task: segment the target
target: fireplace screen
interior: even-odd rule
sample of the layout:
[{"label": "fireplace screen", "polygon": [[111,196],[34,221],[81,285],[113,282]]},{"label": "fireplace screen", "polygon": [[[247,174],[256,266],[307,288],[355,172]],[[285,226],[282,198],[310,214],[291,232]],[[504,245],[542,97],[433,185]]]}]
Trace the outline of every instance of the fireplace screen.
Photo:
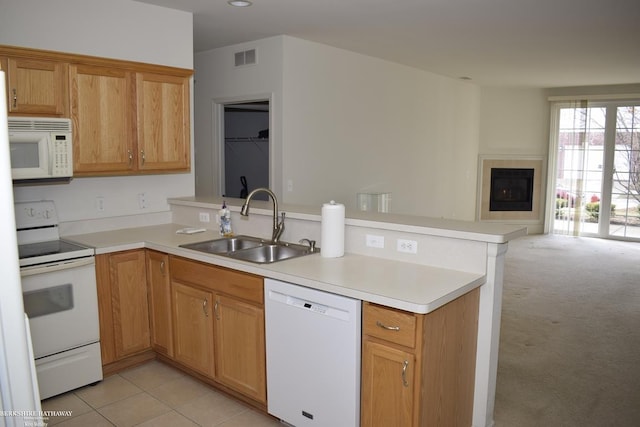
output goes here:
[{"label": "fireplace screen", "polygon": [[490,211],[532,211],[533,203],[533,191],[534,169],[510,168],[491,168],[490,199]]}]

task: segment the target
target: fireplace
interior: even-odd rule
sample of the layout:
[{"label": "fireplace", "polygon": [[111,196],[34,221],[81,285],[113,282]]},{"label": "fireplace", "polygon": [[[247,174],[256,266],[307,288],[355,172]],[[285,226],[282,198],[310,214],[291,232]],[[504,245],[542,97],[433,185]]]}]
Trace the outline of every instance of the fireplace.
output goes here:
[{"label": "fireplace", "polygon": [[491,168],[490,200],[489,211],[531,211],[533,207],[533,192],[534,168]]},{"label": "fireplace", "polygon": [[513,222],[532,224],[542,224],[543,220],[542,186],[545,173],[544,168],[544,162],[542,156],[508,155],[501,156],[489,155],[480,155],[479,160],[478,198],[477,217],[480,221]]}]

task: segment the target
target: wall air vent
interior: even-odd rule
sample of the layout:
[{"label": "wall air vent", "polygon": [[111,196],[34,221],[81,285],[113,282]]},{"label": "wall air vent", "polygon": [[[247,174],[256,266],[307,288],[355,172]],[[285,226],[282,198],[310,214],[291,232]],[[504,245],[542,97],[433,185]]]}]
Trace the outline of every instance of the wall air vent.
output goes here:
[{"label": "wall air vent", "polygon": [[253,65],[257,63],[256,49],[251,49],[246,51],[236,52],[235,55],[235,66]]}]

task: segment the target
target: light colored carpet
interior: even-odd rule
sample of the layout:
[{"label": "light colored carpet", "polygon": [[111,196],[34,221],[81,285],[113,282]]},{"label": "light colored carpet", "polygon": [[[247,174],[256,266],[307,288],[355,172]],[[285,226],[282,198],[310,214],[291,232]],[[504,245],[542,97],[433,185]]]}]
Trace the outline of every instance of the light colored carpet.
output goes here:
[{"label": "light colored carpet", "polygon": [[495,427],[590,427],[640,427],[640,243],[537,234],[510,242],[506,258],[503,307],[495,412]]}]

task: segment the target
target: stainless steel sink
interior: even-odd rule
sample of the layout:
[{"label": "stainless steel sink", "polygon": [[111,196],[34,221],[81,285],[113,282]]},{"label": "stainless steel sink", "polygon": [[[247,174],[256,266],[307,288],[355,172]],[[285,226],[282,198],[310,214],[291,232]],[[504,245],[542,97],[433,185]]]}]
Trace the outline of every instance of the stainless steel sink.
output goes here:
[{"label": "stainless steel sink", "polygon": [[188,244],[180,245],[183,248],[192,249],[212,254],[224,254],[250,248],[257,247],[266,242],[265,240],[258,238],[247,236],[235,236],[233,237],[229,237],[211,240]]},{"label": "stainless steel sink", "polygon": [[284,260],[312,254],[320,252],[319,248],[283,242],[273,243],[271,241],[249,236],[235,236],[181,245],[182,248],[191,249],[211,254],[226,256],[232,258],[261,264],[272,263]]},{"label": "stainless steel sink", "polygon": [[276,244],[266,244],[261,246],[243,250],[236,251],[229,254],[230,257],[256,263],[271,263],[301,256],[307,255],[312,253],[309,247],[284,243],[280,243]]}]

